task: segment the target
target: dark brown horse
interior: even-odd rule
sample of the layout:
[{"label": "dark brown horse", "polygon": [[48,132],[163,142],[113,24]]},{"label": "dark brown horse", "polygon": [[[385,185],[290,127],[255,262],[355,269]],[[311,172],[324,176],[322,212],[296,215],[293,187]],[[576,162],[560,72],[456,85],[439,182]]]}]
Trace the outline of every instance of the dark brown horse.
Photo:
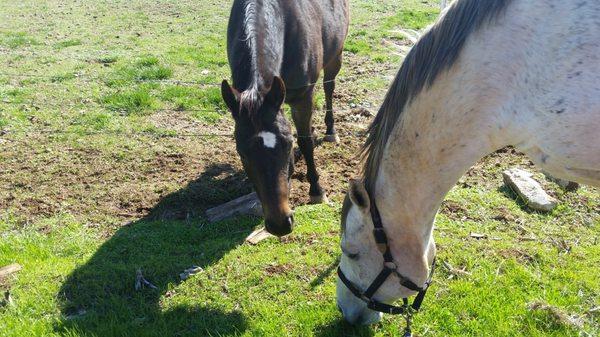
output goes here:
[{"label": "dark brown horse", "polygon": [[234,0],[228,28],[228,57],[233,79],[233,87],[225,80],[222,85],[222,95],[235,120],[235,131],[236,145],[246,172],[253,183],[262,203],[267,231],[280,236],[291,233],[293,226],[293,216],[289,204],[290,177],[293,170],[293,138],[290,125],[283,113],[282,106],[284,102],[290,105],[298,137],[298,145],[307,163],[307,177],[310,184],[310,198],[312,203],[320,203],[327,199],[320,184],[313,153],[314,141],[311,122],[313,110],[314,88],[322,69],[324,72],[324,88],[326,96],[326,115],[325,120],[327,128],[325,140],[336,141],[332,104],[335,79],[341,67],[343,43],[347,34],[349,19],[348,0]]}]

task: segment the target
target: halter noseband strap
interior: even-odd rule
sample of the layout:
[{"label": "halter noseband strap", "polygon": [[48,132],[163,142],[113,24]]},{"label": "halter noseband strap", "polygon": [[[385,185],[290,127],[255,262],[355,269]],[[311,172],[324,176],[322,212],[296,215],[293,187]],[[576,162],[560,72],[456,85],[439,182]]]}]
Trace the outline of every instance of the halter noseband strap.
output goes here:
[{"label": "halter noseband strap", "polygon": [[[436,264],[434,259],[430,270],[430,274],[423,287],[417,285],[409,279],[399,273],[393,259],[389,245],[387,236],[384,229],[380,214],[373,198],[371,195],[370,211],[374,227],[373,234],[378,248],[382,254],[384,259],[384,264],[382,270],[364,293],[360,290],[345,276],[340,267],[337,270],[338,275],[343,284],[358,298],[366,302],[369,309],[380,312],[395,315],[406,314],[407,324],[405,335],[410,337],[410,318],[413,312],[417,312],[421,306],[432,279]],[[400,280],[400,285],[418,293],[410,306],[407,298],[403,298],[404,306],[398,306],[390,305],[378,301],[373,298],[374,295],[391,274],[395,274]]]}]

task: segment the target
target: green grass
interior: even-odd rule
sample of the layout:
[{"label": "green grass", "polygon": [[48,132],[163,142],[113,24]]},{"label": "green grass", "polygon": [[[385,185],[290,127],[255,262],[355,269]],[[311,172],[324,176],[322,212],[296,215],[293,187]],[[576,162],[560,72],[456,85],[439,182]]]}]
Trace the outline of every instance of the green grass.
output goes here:
[{"label": "green grass", "polygon": [[[137,81],[143,81],[164,80],[170,78],[173,73],[172,69],[162,64],[158,58],[154,56],[145,56],[129,64],[122,66],[113,73],[107,82],[109,86],[116,86],[129,84],[130,82]],[[100,62],[107,63],[112,63],[117,61],[109,58]]]},{"label": "green grass", "polygon": [[[388,316],[372,327],[352,327],[343,322],[335,304],[335,269],[339,255],[340,193],[330,193],[333,205],[296,207],[296,231],[285,240],[269,239],[255,246],[242,243],[247,234],[264,223],[258,218],[241,218],[209,225],[203,216],[205,209],[251,191],[229,137],[185,137],[181,134],[230,133],[234,125],[220,98],[219,83],[230,75],[224,43],[230,0],[116,2],[118,1],[0,1],[0,13],[4,13],[0,35],[0,63],[10,65],[0,73],[0,266],[19,262],[24,270],[0,282],[0,290],[10,290],[13,304],[0,306],[0,336],[401,336],[402,319]],[[524,157],[496,153],[477,165],[451,190],[437,218],[435,234],[439,252],[439,268],[421,313],[415,317],[414,332],[420,336],[599,336],[600,316],[589,311],[600,303],[598,268],[600,264],[600,197],[597,190],[585,186],[576,193],[565,193],[538,173],[537,177],[561,204],[550,214],[532,212],[502,185],[501,170],[514,165],[530,167]],[[341,77],[349,78],[337,86],[336,110],[370,103],[375,111],[402,59],[397,47],[409,44],[399,30],[420,30],[428,26],[439,12],[438,1],[351,0],[352,20]],[[339,172],[356,150],[353,135],[363,135],[363,125],[340,111],[335,117],[342,120],[344,146],[328,146],[316,150],[325,158],[318,163],[322,178],[343,187],[354,168]],[[582,319],[582,329],[558,321],[550,312],[527,309],[536,300]],[[137,269],[159,289],[134,289]],[[205,270],[182,282],[178,275],[194,264]],[[297,179],[293,179],[294,193],[307,188],[301,165]],[[54,134],[19,133],[29,129],[62,131]],[[443,262],[470,274],[455,277]],[[322,132],[322,110],[315,117],[316,132]],[[471,232],[487,234],[487,239],[472,239]],[[319,107],[324,103],[321,89],[315,98]]]},{"label": "green grass", "polygon": [[80,40],[76,39],[68,39],[70,40],[65,40],[57,43],[55,44],[55,48],[59,49],[82,45],[82,43]]},{"label": "green grass", "polygon": [[151,94],[149,88],[141,87],[136,89],[120,92],[108,95],[103,98],[101,103],[110,110],[122,113],[126,115],[133,114],[142,114],[148,110],[156,106],[156,100]]},{"label": "green grass", "polygon": [[22,47],[37,45],[38,41],[24,32],[4,32],[0,31],[0,46],[4,46],[12,49],[16,49]]}]

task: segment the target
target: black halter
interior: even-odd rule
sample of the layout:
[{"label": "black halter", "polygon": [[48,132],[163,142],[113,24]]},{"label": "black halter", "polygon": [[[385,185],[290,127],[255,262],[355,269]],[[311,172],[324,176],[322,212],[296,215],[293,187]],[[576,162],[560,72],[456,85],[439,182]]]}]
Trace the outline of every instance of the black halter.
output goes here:
[{"label": "black halter", "polygon": [[[413,314],[419,310],[421,306],[432,279],[436,264],[434,259],[430,270],[430,274],[423,287],[418,286],[409,279],[399,273],[393,259],[381,218],[373,197],[370,197],[371,202],[370,209],[372,220],[374,225],[373,234],[378,248],[382,254],[384,259],[383,269],[367,289],[364,293],[359,289],[345,276],[340,267],[337,270],[338,275],[343,284],[358,298],[367,303],[369,309],[387,314],[398,315],[402,314],[406,316],[407,325],[404,336],[411,336],[410,321]],[[408,298],[403,298],[404,305],[400,306],[391,305],[377,301],[373,297],[378,290],[391,274],[395,274],[400,280],[400,285],[418,293],[410,306]]]}]

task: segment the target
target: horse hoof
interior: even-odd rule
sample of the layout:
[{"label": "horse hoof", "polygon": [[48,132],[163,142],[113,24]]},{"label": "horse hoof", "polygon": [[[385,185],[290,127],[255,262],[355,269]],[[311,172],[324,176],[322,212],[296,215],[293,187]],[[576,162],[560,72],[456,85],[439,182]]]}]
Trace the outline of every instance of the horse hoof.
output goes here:
[{"label": "horse hoof", "polygon": [[326,194],[323,193],[322,195],[314,196],[310,196],[310,204],[328,204],[329,202],[328,198],[327,198]]},{"label": "horse hoof", "polygon": [[336,144],[340,142],[340,139],[337,133],[335,134],[329,135],[325,135],[324,140],[325,142],[336,143]]}]

